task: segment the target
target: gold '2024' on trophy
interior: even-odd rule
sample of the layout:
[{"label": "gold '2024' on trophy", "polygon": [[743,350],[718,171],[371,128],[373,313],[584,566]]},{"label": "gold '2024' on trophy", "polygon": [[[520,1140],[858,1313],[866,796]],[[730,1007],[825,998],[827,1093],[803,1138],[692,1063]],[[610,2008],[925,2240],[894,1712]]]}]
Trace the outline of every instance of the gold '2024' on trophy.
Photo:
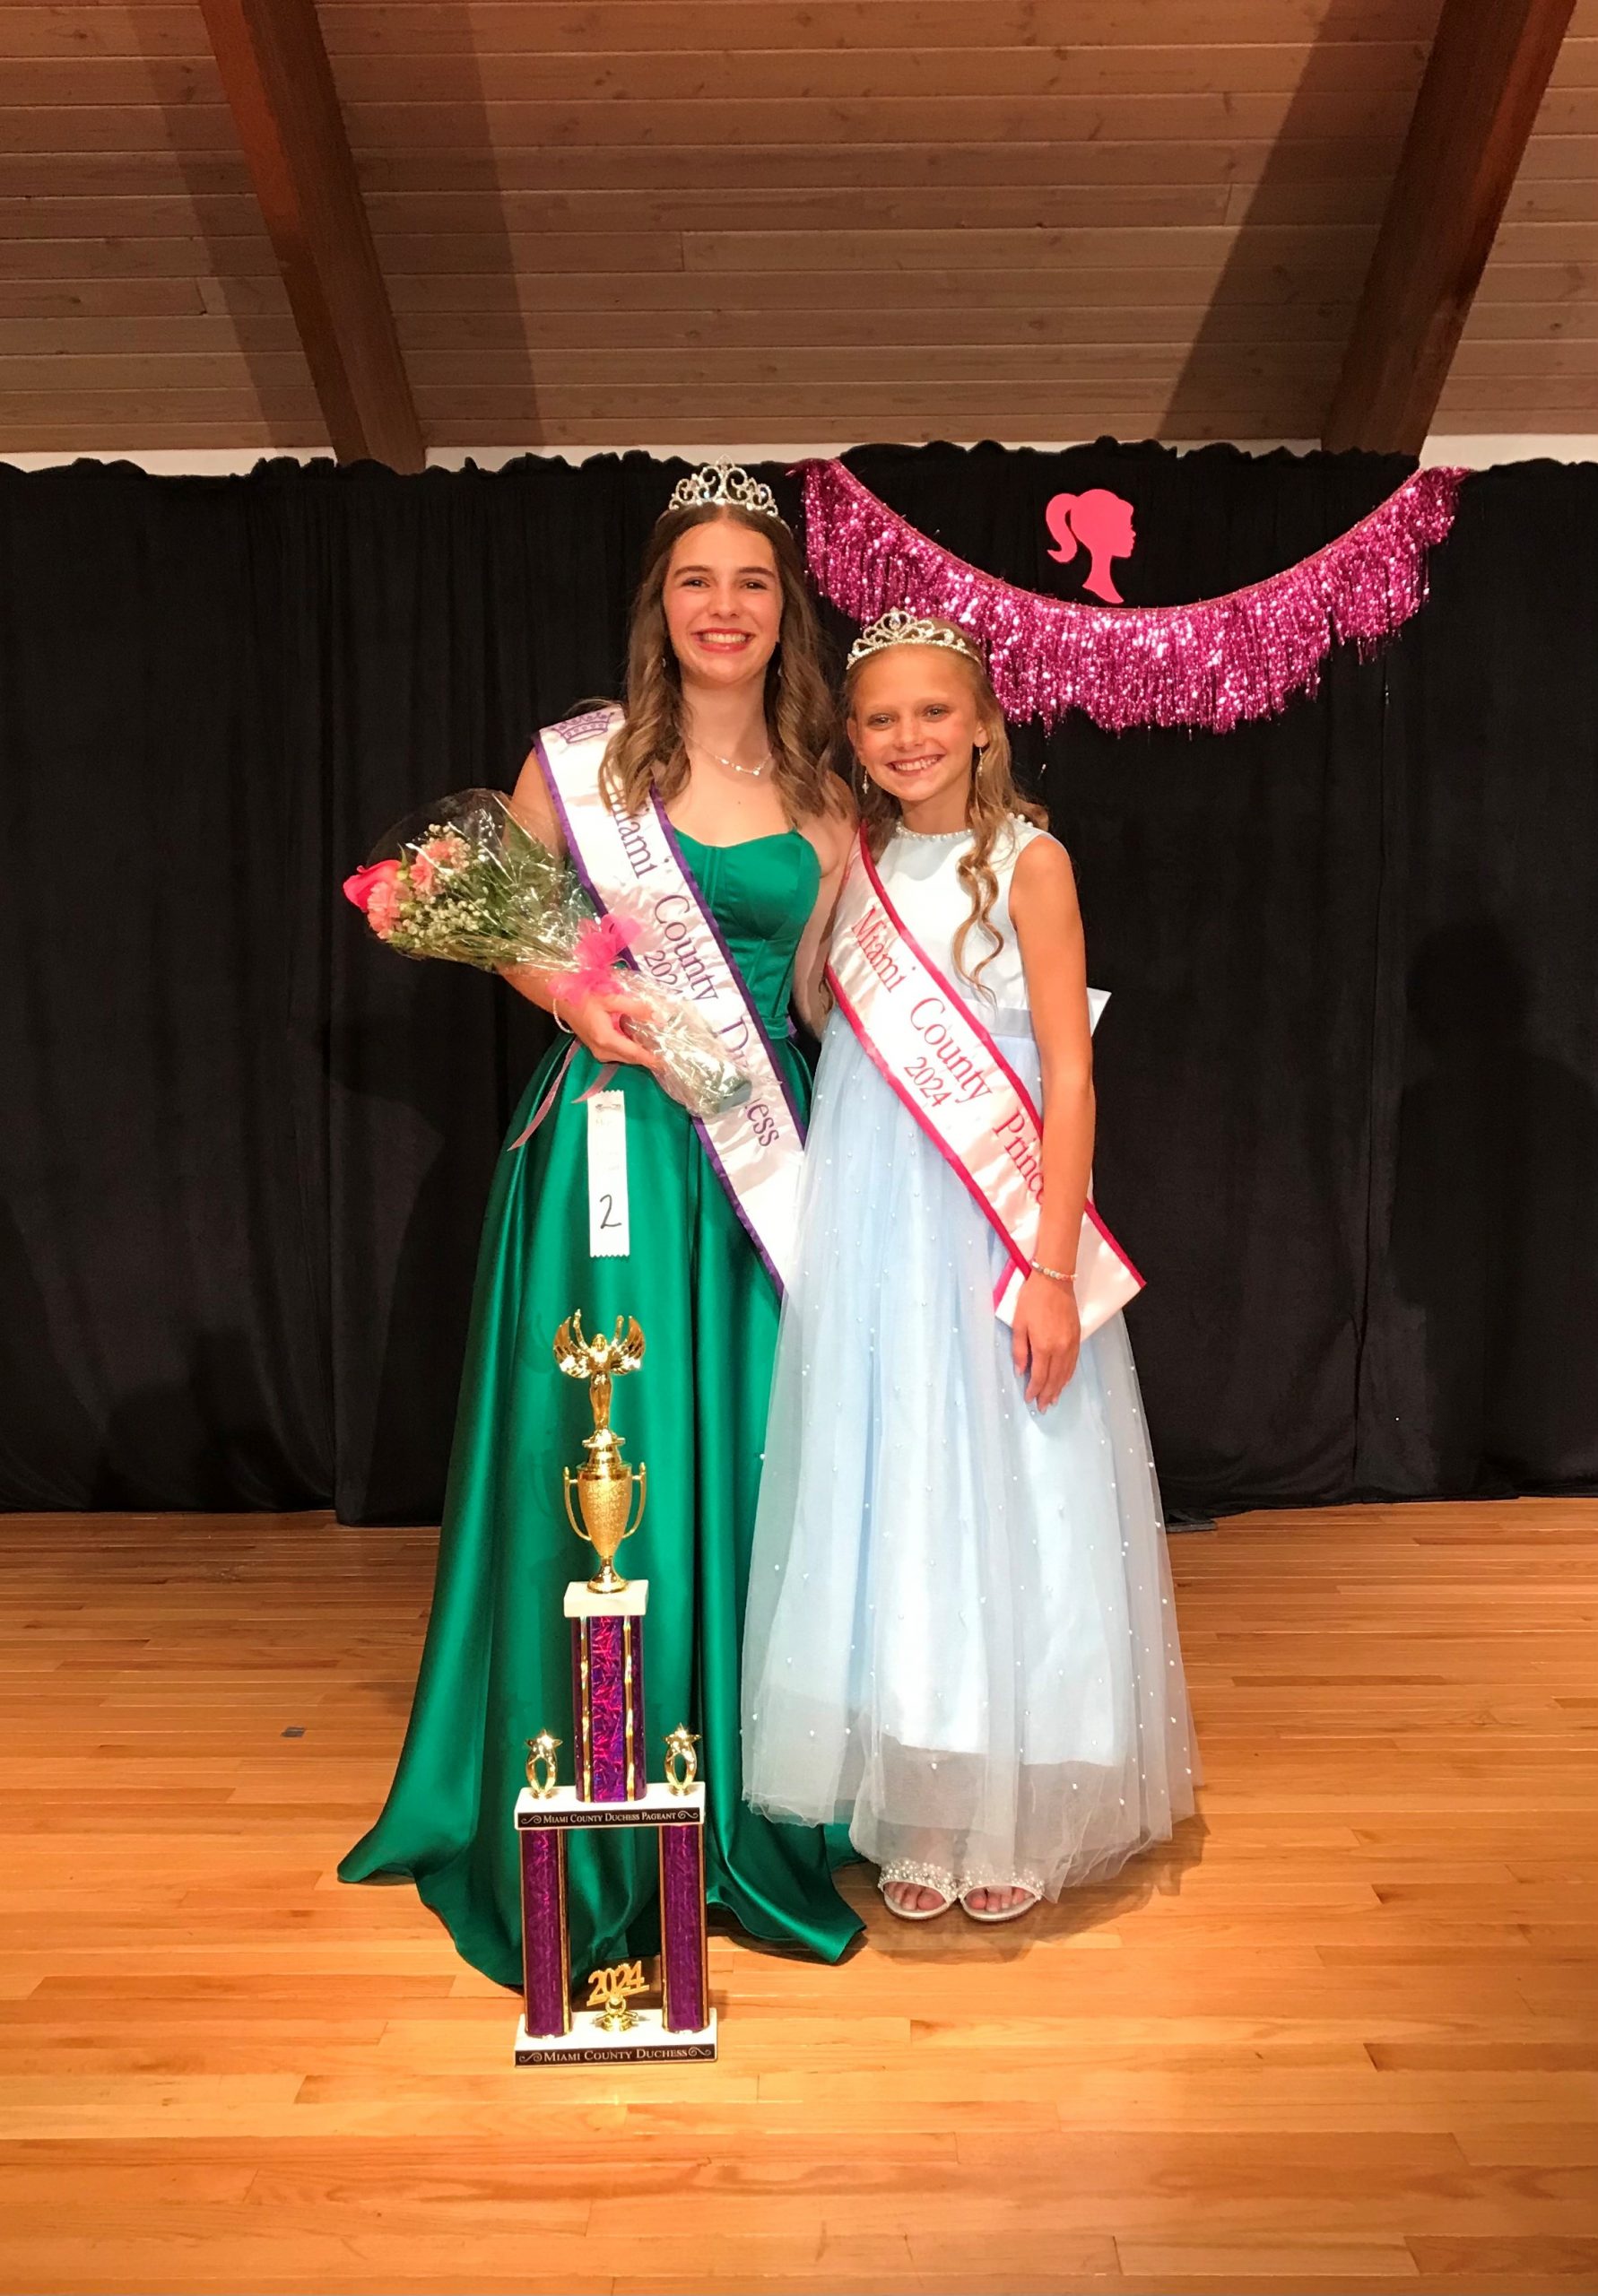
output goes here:
[{"label": "gold '2024' on trophy", "polygon": [[[646,1779],[643,1648],[647,1582],[625,1579],[615,1569],[616,1550],[639,1528],[647,1496],[647,1467],[628,1465],[610,1422],[613,1382],[640,1369],[646,1347],[637,1319],[619,1317],[612,1335],[588,1335],[576,1311],[557,1330],[552,1351],[561,1373],[587,1381],[593,1426],[581,1470],[562,1469],[562,1497],[572,1530],[593,1544],[601,1565],[593,1577],[567,1585],[563,1607],[571,1632],[576,1783],[570,1788],[558,1783],[558,1740],[545,1728],[529,1742],[528,1787],[518,1796],[515,1818],[521,1850],[525,2011],[515,2049],[517,2065],[715,2057],[716,2017],[709,2000],[706,1942],[703,1840],[705,1787],[696,1777],[695,1740],[684,1724],[667,1738],[664,1778]],[[567,1842],[572,1831],[641,1825],[656,1830],[661,1907],[660,2006],[633,2007],[646,1983],[639,1962],[621,1962],[590,1972],[587,2006],[573,2010],[567,1907]]]}]

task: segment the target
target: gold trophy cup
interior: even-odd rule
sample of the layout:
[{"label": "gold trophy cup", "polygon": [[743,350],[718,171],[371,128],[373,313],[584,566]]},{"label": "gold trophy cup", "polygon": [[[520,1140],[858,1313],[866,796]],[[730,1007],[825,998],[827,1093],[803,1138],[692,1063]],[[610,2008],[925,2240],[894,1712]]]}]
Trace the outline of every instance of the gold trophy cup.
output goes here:
[{"label": "gold trophy cup", "polygon": [[[628,1465],[621,1457],[621,1441],[609,1426],[612,1379],[638,1369],[644,1353],[644,1336],[637,1319],[619,1317],[612,1338],[585,1335],[579,1312],[574,1312],[559,1329],[552,1345],[556,1361],[565,1375],[587,1380],[595,1431],[583,1440],[588,1461],[577,1474],[563,1467],[565,1509],[575,1534],[591,1543],[600,1558],[601,1570],[586,1582],[590,1592],[612,1595],[624,1591],[629,1582],[617,1572],[613,1561],[619,1546],[640,1525],[647,1500],[647,1467]],[[579,1524],[571,1504],[575,1487],[582,1518]],[[633,1514],[634,1484],[637,1488],[637,1513]]]}]

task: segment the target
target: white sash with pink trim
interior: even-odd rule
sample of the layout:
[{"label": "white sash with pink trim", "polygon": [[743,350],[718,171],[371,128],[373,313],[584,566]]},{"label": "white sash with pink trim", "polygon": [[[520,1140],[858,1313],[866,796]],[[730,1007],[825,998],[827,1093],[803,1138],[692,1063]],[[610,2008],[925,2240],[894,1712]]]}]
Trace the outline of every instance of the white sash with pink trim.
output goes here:
[{"label": "white sash with pink trim", "polygon": [[607,708],[543,730],[536,750],[577,869],[595,904],[632,928],[628,956],[662,991],[694,1004],[753,1083],[750,1100],[718,1118],[693,1121],[703,1147],[780,1293],[790,1280],[795,1260],[803,1123],[758,1009],[700,894],[657,797],[637,815],[616,814],[600,794],[600,768],[621,712]]},{"label": "white sash with pink trim", "polygon": [[[1010,1263],[994,1289],[994,1313],[1012,1323],[1020,1290],[1035,1256],[1043,1186],[1042,1119],[1026,1087],[966,1000],[909,934],[886,891],[862,837],[840,891],[827,974],[836,1002],[879,1073],[956,1171],[1004,1245]],[[1084,1337],[1116,1315],[1142,1286],[1142,1280],[1100,1220],[1090,1199],[1084,1213],[1074,1269],[1076,1298]]]}]

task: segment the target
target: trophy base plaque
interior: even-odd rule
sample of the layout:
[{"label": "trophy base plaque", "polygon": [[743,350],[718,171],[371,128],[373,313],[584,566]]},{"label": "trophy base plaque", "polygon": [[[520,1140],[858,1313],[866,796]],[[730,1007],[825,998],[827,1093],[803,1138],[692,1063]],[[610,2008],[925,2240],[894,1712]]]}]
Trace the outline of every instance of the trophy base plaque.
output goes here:
[{"label": "trophy base plaque", "polygon": [[[517,2033],[513,2062],[519,2066],[716,2058],[716,2015],[709,1998],[704,1884],[705,1787],[698,1781],[689,1785],[651,1784],[636,1802],[595,1803],[567,1787],[522,1791],[514,1813],[522,1866],[525,2012]],[[572,1831],[647,1827],[655,1833],[660,1875],[661,1939],[659,2007],[630,2007],[625,2024],[600,2005],[609,1996],[617,2004],[647,1987],[637,1962],[590,1972],[586,1981],[597,1987],[587,2009],[572,2009],[567,1919],[566,1847]]]},{"label": "trophy base plaque", "polygon": [[604,2031],[601,2011],[573,2010],[569,2032],[547,2035],[528,2034],[525,2018],[518,2023],[514,2057],[516,2066],[628,2064],[652,2061],[714,2061],[717,2055],[717,2016],[712,2007],[707,2025],[698,2031],[673,2031],[664,2027],[661,2010],[646,2007],[634,2012],[637,2022],[623,2031]]},{"label": "trophy base plaque", "polygon": [[559,1785],[551,1791],[539,1796],[525,1789],[519,1793],[513,1814],[517,1831],[674,1826],[702,1827],[705,1814],[705,1788],[700,1783],[684,1790],[652,1782],[634,1799],[620,1803],[595,1801],[583,1797],[572,1787]]}]

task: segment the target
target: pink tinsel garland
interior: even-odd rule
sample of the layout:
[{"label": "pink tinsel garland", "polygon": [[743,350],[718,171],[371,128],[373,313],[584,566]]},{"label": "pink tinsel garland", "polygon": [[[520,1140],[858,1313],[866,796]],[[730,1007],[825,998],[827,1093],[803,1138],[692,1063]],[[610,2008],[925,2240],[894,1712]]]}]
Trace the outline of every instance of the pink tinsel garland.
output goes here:
[{"label": "pink tinsel garland", "polygon": [[1075,708],[1111,732],[1142,725],[1203,726],[1219,732],[1280,710],[1295,692],[1316,691],[1322,663],[1334,642],[1350,642],[1368,653],[1417,612],[1427,593],[1427,552],[1449,534],[1463,470],[1439,466],[1417,472],[1364,519],[1310,557],[1266,579],[1217,598],[1163,608],[1102,607],[1052,599],[1007,584],[948,552],[877,499],[838,461],[813,461],[803,465],[806,551],[811,571],[822,593],[861,622],[896,606],[952,620],[978,638],[987,654],[995,692],[1006,716],[1054,722]]}]

